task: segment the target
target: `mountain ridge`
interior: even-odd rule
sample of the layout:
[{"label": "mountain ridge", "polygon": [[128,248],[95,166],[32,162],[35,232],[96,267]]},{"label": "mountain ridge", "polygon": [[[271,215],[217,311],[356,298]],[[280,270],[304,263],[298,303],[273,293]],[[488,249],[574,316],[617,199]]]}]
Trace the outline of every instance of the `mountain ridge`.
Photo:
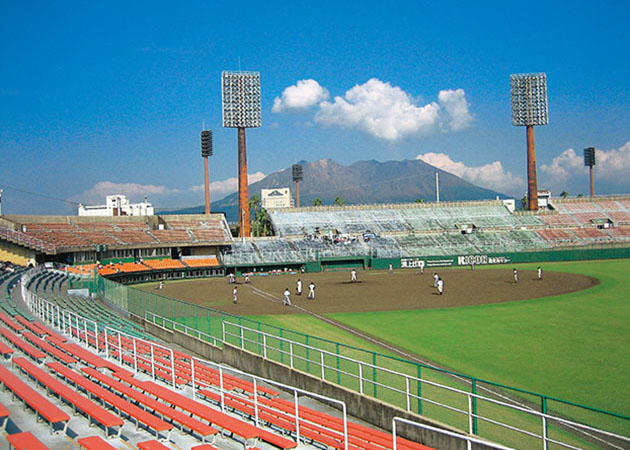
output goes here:
[{"label": "mountain ridge", "polygon": [[[300,161],[303,167],[304,178],[300,185],[300,202],[302,206],[311,205],[315,198],[320,198],[324,204],[332,204],[338,196],[347,204],[398,203],[413,202],[420,198],[426,201],[432,201],[436,198],[435,189],[435,172],[439,173],[440,201],[482,200],[507,197],[495,191],[476,186],[452,174],[432,166],[421,160],[382,161],[370,160],[357,161],[347,167],[329,158],[325,158],[312,162]],[[249,185],[249,196],[260,195],[261,189],[289,187],[293,196],[295,188],[292,178],[292,169],[289,167],[275,172],[256,182]],[[228,221],[236,221],[238,214],[238,193],[234,193],[212,203],[211,211],[225,213]],[[201,205],[176,211],[168,211],[159,213],[203,213],[204,207]]]}]

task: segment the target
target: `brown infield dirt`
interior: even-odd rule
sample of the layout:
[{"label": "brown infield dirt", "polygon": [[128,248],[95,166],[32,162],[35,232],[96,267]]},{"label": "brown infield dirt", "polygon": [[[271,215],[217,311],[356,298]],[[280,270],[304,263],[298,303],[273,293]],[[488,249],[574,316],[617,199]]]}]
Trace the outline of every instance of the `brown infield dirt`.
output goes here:
[{"label": "brown infield dirt", "polygon": [[[514,283],[512,267],[491,269],[443,269],[436,271],[444,281],[444,295],[439,295],[433,285],[433,270],[426,270],[422,275],[418,269],[395,269],[392,274],[386,270],[358,270],[358,282],[350,283],[350,270],[332,272],[252,276],[250,283],[244,283],[244,277],[237,277],[238,303],[233,305],[232,298],[233,285],[228,283],[228,277],[166,282],[162,290],[156,290],[155,284],[143,286],[142,289],[242,316],[273,314],[293,314],[306,312],[299,308],[283,306],[282,299],[285,288],[291,290],[291,300],[294,305],[315,313],[354,312],[446,308],[516,301],[551,296],[583,290],[599,284],[597,279],[583,275],[553,272],[544,272],[542,280],[538,280],[535,270],[519,270],[519,283]],[[312,280],[315,284],[316,300],[307,300],[308,286]],[[301,296],[296,295],[296,281],[302,279],[303,291]]]}]

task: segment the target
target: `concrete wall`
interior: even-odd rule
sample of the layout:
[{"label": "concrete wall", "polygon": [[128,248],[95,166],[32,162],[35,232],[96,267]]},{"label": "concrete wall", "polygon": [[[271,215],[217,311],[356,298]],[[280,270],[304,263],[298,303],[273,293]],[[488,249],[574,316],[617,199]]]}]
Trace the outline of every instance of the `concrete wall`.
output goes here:
[{"label": "concrete wall", "polygon": [[[400,417],[458,433],[462,432],[449,426],[406,411],[342,387],[261,357],[257,355],[224,343],[222,349],[214,346],[178,331],[167,330],[148,322],[144,322],[144,330],[167,342],[177,344],[203,359],[233,367],[242,371],[342,401],[346,404],[348,414],[391,432],[393,417]],[[440,450],[463,450],[467,448],[465,441],[416,427],[400,424],[396,425],[398,434],[412,440]],[[471,448],[482,450],[493,448],[488,446],[475,444]],[[140,321],[136,315],[133,320]]]}]

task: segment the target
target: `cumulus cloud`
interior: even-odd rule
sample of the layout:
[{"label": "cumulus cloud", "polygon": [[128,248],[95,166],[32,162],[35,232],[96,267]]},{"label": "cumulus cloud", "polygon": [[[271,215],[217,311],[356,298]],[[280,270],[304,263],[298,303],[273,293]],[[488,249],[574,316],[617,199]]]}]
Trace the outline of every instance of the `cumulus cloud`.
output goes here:
[{"label": "cumulus cloud", "polygon": [[272,111],[276,113],[291,109],[305,109],[317,104],[329,98],[329,92],[316,81],[312,79],[299,80],[295,85],[287,87],[282,93],[280,97],[276,97],[273,104]]},{"label": "cumulus cloud", "polygon": [[[213,201],[221,199],[228,195],[237,191],[238,187],[238,180],[236,176],[225,180],[210,182],[210,196]],[[248,184],[251,184],[264,178],[266,175],[261,172],[257,172],[248,174]],[[191,191],[196,192],[204,192],[204,184],[196,185],[190,188]]]},{"label": "cumulus cloud", "polygon": [[118,194],[127,196],[132,201],[142,201],[144,196],[156,196],[176,194],[180,190],[168,188],[166,186],[144,185],[133,183],[115,183],[108,181],[97,182],[92,188],[70,198],[71,200],[88,205],[105,204],[105,196]]},{"label": "cumulus cloud", "polygon": [[443,124],[452,131],[459,131],[468,127],[473,122],[473,117],[469,111],[469,105],[465,97],[465,93],[463,89],[458,89],[454,90],[443,90],[439,92],[438,97],[439,102],[443,107],[446,112],[447,117]]},{"label": "cumulus cloud", "polygon": [[[620,176],[624,180],[628,179],[627,174],[630,173],[630,141],[617,149],[603,150],[596,149],[596,170],[599,178],[607,178],[610,183],[617,184],[615,178]],[[588,170],[584,165],[583,153],[578,154],[571,148],[562,152],[559,156],[555,157],[549,165],[544,164],[539,169],[552,180],[565,181],[575,174],[584,175]]]},{"label": "cumulus cloud", "polygon": [[439,91],[438,101],[423,105],[402,89],[387,82],[373,78],[363,84],[355,86],[346,92],[344,96],[336,96],[333,101],[324,101],[320,103],[320,108],[315,117],[316,122],[325,125],[332,125],[358,129],[380,139],[395,141],[410,136],[422,136],[441,131],[458,131],[469,126],[473,118],[469,111],[469,106],[462,89]]},{"label": "cumulus cloud", "polygon": [[449,156],[443,153],[428,153],[418,155],[416,158],[445,171],[460,177],[474,184],[507,194],[520,195],[525,187],[525,183],[523,179],[514,175],[509,171],[505,171],[500,161],[496,161],[482,166],[474,167],[467,166],[462,162],[453,161]]}]

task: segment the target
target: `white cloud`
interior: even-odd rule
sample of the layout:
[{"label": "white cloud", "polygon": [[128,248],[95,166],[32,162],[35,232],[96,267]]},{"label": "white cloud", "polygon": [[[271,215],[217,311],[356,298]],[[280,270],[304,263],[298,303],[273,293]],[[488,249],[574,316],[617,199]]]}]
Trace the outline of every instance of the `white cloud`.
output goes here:
[{"label": "white cloud", "polygon": [[[540,169],[545,181],[550,188],[557,191],[583,188],[583,184],[587,179],[588,168],[584,166],[583,153],[570,148],[554,158],[551,163],[541,165]],[[626,174],[630,173],[630,141],[616,149],[604,150],[596,149],[596,156],[595,177],[609,186],[616,186],[625,189],[630,188],[630,177]]]},{"label": "white cloud", "polygon": [[81,202],[87,205],[91,205],[104,204],[106,195],[112,195],[119,194],[127,196],[132,201],[142,201],[144,196],[157,196],[174,194],[180,192],[176,189],[172,189],[165,186],[148,185],[144,185],[133,183],[115,183],[108,181],[97,182],[92,188],[70,198],[70,200]]},{"label": "white cloud", "polygon": [[474,167],[467,166],[462,162],[453,161],[449,156],[443,153],[427,153],[418,155],[416,158],[445,171],[460,177],[474,184],[507,194],[517,195],[521,195],[525,185],[524,180],[519,177],[515,176],[509,171],[506,172],[499,160],[482,166]]},{"label": "white cloud", "polygon": [[287,87],[282,93],[280,97],[275,97],[272,112],[281,112],[290,109],[306,109],[329,98],[329,92],[316,81],[312,79],[299,80],[295,85]]},{"label": "white cloud", "polygon": [[[238,180],[236,176],[225,180],[210,182],[210,196],[212,201],[219,200],[232,193],[236,192],[238,188]],[[264,178],[266,175],[261,172],[257,172],[248,174],[248,184],[251,184]],[[204,192],[204,184],[191,186],[190,190],[194,192]]]},{"label": "white cloud", "polygon": [[472,121],[472,117],[468,110],[469,106],[462,89],[440,91],[437,102],[433,102],[423,105],[402,89],[387,82],[373,78],[363,84],[355,86],[346,92],[344,97],[336,96],[332,102],[326,101],[320,103],[320,108],[315,117],[315,121],[324,125],[335,125],[347,128],[355,128],[381,139],[393,141],[402,139],[409,136],[422,136],[441,131],[458,131],[469,126]]},{"label": "white cloud", "polygon": [[[605,150],[596,149],[596,171],[599,177],[610,178],[609,182],[614,183],[614,177],[623,176],[627,179],[627,174],[630,173],[630,141],[617,149]],[[584,165],[583,154],[577,153],[571,148],[564,151],[558,156],[553,159],[551,164],[540,166],[541,171],[551,179],[566,181],[570,177],[576,174],[584,175],[588,170]]]},{"label": "white cloud", "polygon": [[438,97],[439,102],[443,107],[448,117],[444,125],[453,131],[459,131],[468,127],[473,122],[473,117],[469,111],[469,105],[465,97],[465,93],[463,89],[457,89],[455,90],[443,90],[439,92]]}]

